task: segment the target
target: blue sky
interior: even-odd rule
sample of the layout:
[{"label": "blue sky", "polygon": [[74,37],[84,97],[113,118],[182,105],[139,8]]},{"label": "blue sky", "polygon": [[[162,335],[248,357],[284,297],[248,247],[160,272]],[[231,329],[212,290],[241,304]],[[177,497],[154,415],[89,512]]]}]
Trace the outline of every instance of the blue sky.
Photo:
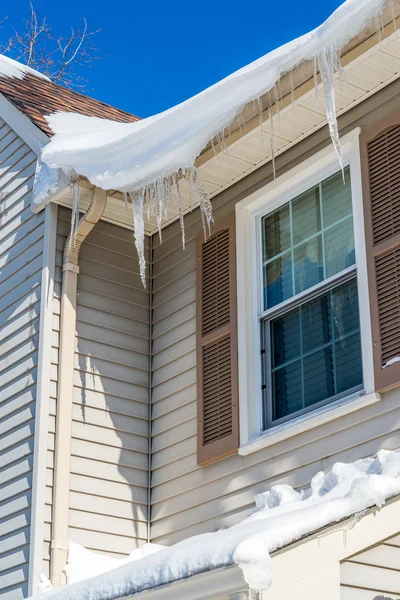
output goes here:
[{"label": "blue sky", "polygon": [[[89,84],[87,91],[89,95],[143,117],[159,112],[186,99],[278,46],[318,26],[343,0],[269,0],[248,2],[235,0],[205,0],[196,3],[182,0],[163,2],[156,0],[70,0],[63,2],[56,0],[42,0],[34,3],[47,17],[54,30],[66,33],[69,25],[79,26],[81,17],[86,17],[92,29],[102,28],[96,39],[101,54],[107,55],[105,59],[96,63],[86,74]],[[0,18],[9,17],[0,30],[0,35],[4,40],[10,32],[29,13],[27,0],[16,0],[0,7]]]}]

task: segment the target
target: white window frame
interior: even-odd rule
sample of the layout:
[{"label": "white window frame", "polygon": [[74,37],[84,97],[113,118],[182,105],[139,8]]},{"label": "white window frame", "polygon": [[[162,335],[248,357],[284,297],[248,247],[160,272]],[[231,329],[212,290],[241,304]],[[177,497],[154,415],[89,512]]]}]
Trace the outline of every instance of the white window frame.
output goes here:
[{"label": "white window frame", "polygon": [[[337,156],[331,144],[275,180],[236,204],[237,293],[238,305],[238,352],[240,443],[239,453],[245,455],[333,419],[378,401],[381,397],[374,392],[372,341],[367,273],[359,141],[360,128],[356,128],[342,138],[341,143],[344,166],[350,166],[357,277],[360,319],[363,378],[363,389],[289,420],[266,431],[262,429],[261,349],[260,318],[263,312],[261,283],[261,247],[260,222],[261,218],[340,170]],[[307,289],[305,296],[311,291]]]}]

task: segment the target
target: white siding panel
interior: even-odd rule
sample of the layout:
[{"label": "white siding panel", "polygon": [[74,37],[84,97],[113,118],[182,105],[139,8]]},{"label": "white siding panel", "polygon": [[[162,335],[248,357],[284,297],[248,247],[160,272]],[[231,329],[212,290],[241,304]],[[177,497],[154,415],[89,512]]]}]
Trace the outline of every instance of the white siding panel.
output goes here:
[{"label": "white siding panel", "polygon": [[374,600],[385,598],[394,600],[400,597],[400,547],[396,546],[396,538],[389,538],[382,543],[374,547],[355,555],[341,564],[340,570],[341,592],[341,600]]},{"label": "white siding panel", "polygon": [[0,595],[3,600],[17,600],[26,596],[27,590],[31,514],[31,497],[36,395],[36,368],[38,360],[38,336],[43,237],[43,214],[33,215],[30,208],[36,157],[26,145],[6,125],[0,131]]}]

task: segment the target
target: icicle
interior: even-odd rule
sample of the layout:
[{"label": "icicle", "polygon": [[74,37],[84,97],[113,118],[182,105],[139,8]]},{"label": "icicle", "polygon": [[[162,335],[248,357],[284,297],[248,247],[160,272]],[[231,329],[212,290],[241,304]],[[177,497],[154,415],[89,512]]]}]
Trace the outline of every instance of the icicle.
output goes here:
[{"label": "icicle", "polygon": [[80,196],[80,191],[79,178],[72,179],[72,195],[73,199],[71,219],[71,228],[70,247],[75,246],[78,228],[79,218]]},{"label": "icicle", "polygon": [[229,156],[227,148],[225,141],[224,135],[224,131],[223,131],[217,134],[217,140],[220,147],[220,152],[225,154],[225,155]]},{"label": "icicle", "polygon": [[276,85],[275,83],[274,90],[275,99],[276,113],[278,118],[279,124],[280,122],[280,108],[279,104],[280,100],[279,87],[279,83],[278,81]]},{"label": "icicle", "polygon": [[346,74],[342,65],[341,58],[341,51],[336,48],[335,41],[332,46],[334,71],[338,73],[340,85],[340,93],[342,93],[342,88],[343,82],[347,84],[347,81]]},{"label": "icicle", "polygon": [[315,95],[316,105],[318,105],[318,79],[317,70],[318,72],[317,65],[317,58],[318,57],[314,56],[313,63],[313,74],[315,90],[316,97]]},{"label": "icicle", "polygon": [[151,189],[151,185],[147,186],[145,191],[146,195],[147,209],[147,218],[149,221],[152,214],[152,206]]},{"label": "icicle", "polygon": [[211,203],[202,181],[201,176],[197,168],[193,166],[192,173],[193,185],[199,199],[201,213],[202,217],[203,227],[205,240],[207,236],[207,227],[210,234],[211,226],[214,222],[212,212],[212,208]]},{"label": "icicle", "polygon": [[264,149],[264,138],[263,119],[263,112],[262,101],[260,97],[258,100],[259,122],[261,141],[262,146]]},{"label": "icicle", "polygon": [[269,105],[269,109],[270,131],[270,137],[271,151],[272,163],[273,171],[273,175],[274,181],[276,178],[276,174],[275,153],[274,132],[273,124],[273,120],[271,108]]},{"label": "icicle", "polygon": [[179,178],[177,173],[175,173],[173,177],[174,179],[175,191],[177,199],[179,213],[181,229],[182,237],[182,244],[184,250],[185,248],[185,236],[184,219],[183,206],[181,194],[179,184]]},{"label": "icicle", "polygon": [[163,199],[161,191],[161,187],[160,180],[158,180],[154,183],[155,187],[154,191],[155,193],[156,209],[156,217],[160,243],[162,243],[162,219],[163,203]]},{"label": "icicle", "polygon": [[128,205],[127,192],[124,191],[123,194],[124,202],[126,211],[127,209],[128,211]]},{"label": "icicle", "polygon": [[144,201],[144,191],[142,190],[138,193],[131,194],[133,218],[134,224],[134,238],[139,260],[140,274],[142,283],[145,289],[146,287],[146,264],[144,252],[144,248],[145,232],[143,215]]},{"label": "icicle", "polygon": [[165,178],[165,193],[166,197],[165,202],[170,208],[172,212],[173,209],[172,188],[172,182],[170,177]]},{"label": "icicle", "polygon": [[393,28],[396,35],[396,38],[398,38],[398,32],[396,22],[395,2],[395,1],[396,0],[391,0],[390,5],[391,3],[392,20],[393,24]]},{"label": "icicle", "polygon": [[297,128],[296,119],[295,101],[294,84],[293,75],[293,71],[290,71],[289,78],[290,78],[291,94],[291,102],[293,114],[293,124],[295,129]]},{"label": "icicle", "polygon": [[194,175],[193,173],[193,169],[189,168],[185,170],[185,180],[188,182],[189,186],[189,206],[191,211],[192,209],[192,204],[194,187],[194,183],[193,179]]},{"label": "icicle", "polygon": [[214,155],[217,159],[218,160],[219,160],[219,156],[217,151],[216,150],[214,142],[214,138],[215,137],[211,138],[211,145]]},{"label": "icicle", "polygon": [[[240,125],[240,130],[244,129],[245,131],[246,129],[246,123],[244,119],[243,112],[241,112],[238,114],[238,118]],[[230,136],[230,128],[229,130],[229,138]]]},{"label": "icicle", "polygon": [[344,170],[339,136],[338,125],[336,114],[334,82],[334,51],[332,47],[322,52],[318,55],[318,60],[319,68],[323,85],[326,111],[330,134],[334,148],[337,154],[342,173],[344,178]]}]

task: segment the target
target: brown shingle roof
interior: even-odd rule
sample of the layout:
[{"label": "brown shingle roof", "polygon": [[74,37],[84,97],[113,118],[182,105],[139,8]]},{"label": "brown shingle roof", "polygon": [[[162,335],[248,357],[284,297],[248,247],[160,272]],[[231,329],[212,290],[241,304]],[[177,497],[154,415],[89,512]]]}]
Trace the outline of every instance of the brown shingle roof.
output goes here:
[{"label": "brown shingle roof", "polygon": [[132,122],[140,119],[136,116],[89,97],[63,87],[57,84],[28,73],[21,79],[10,77],[0,77],[0,92],[39,128],[48,135],[53,135],[44,116],[60,111],[73,112],[85,115],[109,119],[121,122]]}]

